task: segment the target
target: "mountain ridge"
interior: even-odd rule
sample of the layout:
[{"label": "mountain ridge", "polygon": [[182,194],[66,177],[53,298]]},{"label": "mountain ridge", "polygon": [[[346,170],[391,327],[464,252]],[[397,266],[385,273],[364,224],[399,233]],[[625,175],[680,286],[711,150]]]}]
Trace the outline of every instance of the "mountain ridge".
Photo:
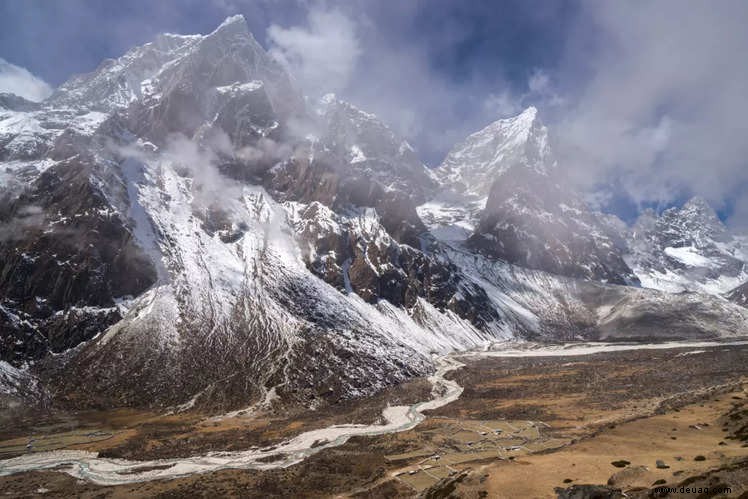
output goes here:
[{"label": "mountain ridge", "polygon": [[[486,194],[453,187],[471,167],[462,165],[460,179],[427,169],[405,140],[372,115],[330,96],[314,107],[305,103],[291,77],[253,39],[242,17],[232,17],[209,35],[163,35],[86,75],[73,78],[37,107],[6,98],[0,112],[0,227],[0,338],[9,381],[26,375],[57,404],[77,407],[135,407],[225,410],[283,404],[316,407],[362,396],[433,370],[432,353],[484,347],[494,341],[532,338],[546,341],[709,338],[742,334],[748,326],[748,311],[719,297],[678,295],[620,285],[632,282],[610,227],[558,182],[546,132],[534,109],[496,125],[467,144],[480,178],[495,172]],[[499,242],[511,239],[495,228],[508,219],[526,235],[515,239],[516,252],[503,251]],[[508,203],[508,190],[529,193],[524,205]],[[8,397],[21,396],[16,380],[0,387]],[[546,201],[528,196],[539,193],[552,200],[552,221],[545,220]],[[556,234],[556,223],[573,230]]]},{"label": "mountain ridge", "polygon": [[629,243],[626,258],[632,268],[645,286],[673,292],[694,291],[716,294],[722,294],[748,280],[748,270],[745,238],[731,233],[719,219],[715,211],[703,198],[693,197],[681,207],[668,208],[659,215],[650,210],[644,212],[630,229]]}]

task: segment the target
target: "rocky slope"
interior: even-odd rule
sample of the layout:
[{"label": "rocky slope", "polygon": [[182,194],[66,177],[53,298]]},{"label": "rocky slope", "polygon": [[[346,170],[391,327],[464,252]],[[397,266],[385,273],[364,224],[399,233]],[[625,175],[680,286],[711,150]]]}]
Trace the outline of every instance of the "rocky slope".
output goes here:
[{"label": "rocky slope", "polygon": [[618,284],[634,283],[636,279],[622,258],[619,247],[612,241],[597,214],[591,212],[581,200],[563,181],[563,171],[554,158],[549,144],[547,128],[539,121],[536,108],[530,107],[516,117],[500,120],[473,134],[452,149],[443,163],[436,171],[443,188],[439,196],[429,204],[421,208],[421,212],[437,232],[460,233],[443,226],[456,226],[467,230],[467,245],[480,252],[518,265],[573,277],[592,279]]},{"label": "rocky slope", "polygon": [[433,170],[439,186],[434,196],[418,208],[419,213],[436,237],[448,241],[461,241],[467,239],[474,231],[485,208],[491,186],[515,164],[521,164],[544,171],[551,161],[547,141],[547,131],[537,119],[537,109],[530,107],[516,117],[499,120],[473,134],[452,148],[441,165]]},{"label": "rocky slope", "polygon": [[556,162],[549,144],[548,131],[538,118],[536,108],[530,107],[517,116],[497,121],[471,135],[452,149],[443,163],[434,172],[440,185],[433,197],[418,207],[418,212],[434,236],[447,243],[468,246],[485,254],[519,265],[564,275],[621,284],[632,284],[670,292],[690,291],[718,295],[726,292],[748,279],[746,263],[747,239],[730,232],[707,202],[699,198],[692,199],[679,208],[671,208],[658,215],[652,210],[645,210],[633,226],[629,227],[614,215],[591,211],[563,178],[563,166]]},{"label": "rocky slope", "polygon": [[745,239],[730,233],[707,202],[700,198],[692,198],[680,208],[670,208],[658,215],[651,210],[645,211],[630,230],[626,260],[639,278],[643,286],[672,292],[693,291],[714,294],[725,293],[748,279],[748,246]]},{"label": "rocky slope", "polygon": [[[607,284],[632,281],[607,224],[556,183],[558,169],[547,150],[547,133],[532,109],[515,119],[498,122],[454,149],[441,170],[429,172],[407,143],[374,116],[331,96],[308,106],[283,69],[255,41],[241,16],[230,18],[209,35],[163,35],[86,75],[74,77],[39,105],[6,94],[0,98],[0,298],[0,392],[21,396],[32,389],[40,401],[46,388],[56,403],[77,407],[140,406],[224,410],[281,403],[312,407],[372,393],[383,387],[433,370],[431,353],[478,347],[501,338],[602,339],[713,337],[745,333],[748,312],[724,300],[696,295],[688,297]],[[450,224],[465,230],[456,238]]]},{"label": "rocky slope", "polygon": [[[418,250],[423,227],[410,200],[414,187],[428,189],[431,176],[408,145],[374,117],[329,97],[318,112],[308,112],[284,73],[253,40],[242,18],[231,18],[207,36],[164,36],[65,84],[41,106],[6,97],[2,115],[4,174],[2,214],[2,358],[20,367],[31,361],[77,404],[164,405],[183,403],[225,408],[282,395],[306,405],[364,394],[429,370],[429,351],[474,346],[497,335],[497,313],[479,293],[449,274],[449,267]],[[289,131],[291,121],[310,127],[317,134],[303,137]]]},{"label": "rocky slope", "polygon": [[734,289],[727,293],[727,298],[732,301],[738,304],[743,306],[748,307],[748,281],[742,285]]}]

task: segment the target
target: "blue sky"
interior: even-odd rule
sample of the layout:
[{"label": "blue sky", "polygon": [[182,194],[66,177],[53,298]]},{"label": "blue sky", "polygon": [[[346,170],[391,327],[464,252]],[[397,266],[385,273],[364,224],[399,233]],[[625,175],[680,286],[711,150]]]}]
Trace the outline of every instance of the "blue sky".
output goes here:
[{"label": "blue sky", "polygon": [[[131,0],[124,2],[67,0],[63,3],[43,0],[3,0],[0,4],[0,46],[5,59],[29,70],[53,85],[59,85],[72,74],[93,70],[103,58],[119,56],[132,46],[148,42],[159,32],[202,33],[212,31],[228,14],[243,13],[256,38],[267,47],[266,29],[273,24],[288,26],[304,23],[310,4],[293,1],[161,1]],[[482,4],[434,0],[413,2],[405,7],[394,1],[350,3],[334,6],[353,17],[362,16],[376,27],[362,30],[362,34],[381,38],[395,49],[402,45],[417,46],[424,49],[433,68],[455,82],[463,82],[472,75],[490,79],[500,76],[513,78],[518,85],[523,85],[533,68],[550,66],[560,57],[565,37],[564,32],[576,9],[574,2],[549,3],[536,1],[512,1]]]},{"label": "blue sky", "polygon": [[746,124],[748,76],[748,2],[725,0],[717,3],[661,0],[657,2],[527,1],[464,2],[447,0],[379,1],[186,0],[182,1],[0,0],[0,58],[27,70],[54,87],[75,73],[91,71],[105,58],[119,56],[131,47],[151,40],[158,32],[207,33],[229,15],[243,13],[258,41],[278,56],[287,58],[306,92],[313,95],[333,91],[380,117],[408,138],[428,164],[436,165],[453,143],[496,119],[516,113],[529,104],[535,105],[552,131],[561,163],[581,189],[595,193],[600,206],[630,219],[644,206],[667,207],[695,194],[704,195],[732,225],[748,225],[748,128]]}]

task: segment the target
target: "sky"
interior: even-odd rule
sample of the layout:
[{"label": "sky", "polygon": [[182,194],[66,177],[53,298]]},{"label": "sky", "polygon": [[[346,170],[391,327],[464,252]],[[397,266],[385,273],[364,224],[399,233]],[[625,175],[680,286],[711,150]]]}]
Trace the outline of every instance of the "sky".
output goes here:
[{"label": "sky", "polygon": [[559,164],[594,206],[631,220],[644,207],[664,209],[697,194],[705,197],[731,226],[748,228],[748,2],[741,0],[702,1],[678,0],[604,2],[581,0],[513,0],[492,2],[439,0],[316,1],[294,0],[177,0],[112,2],[107,0],[67,0],[63,2],[0,0],[0,90],[21,92],[38,101],[73,74],[91,71],[105,58],[116,57],[162,32],[209,33],[228,15],[243,13],[257,41],[288,66],[297,82],[311,98],[331,91],[381,118],[411,142],[428,165],[437,166],[454,143],[497,119],[515,114],[533,104],[550,130]]}]

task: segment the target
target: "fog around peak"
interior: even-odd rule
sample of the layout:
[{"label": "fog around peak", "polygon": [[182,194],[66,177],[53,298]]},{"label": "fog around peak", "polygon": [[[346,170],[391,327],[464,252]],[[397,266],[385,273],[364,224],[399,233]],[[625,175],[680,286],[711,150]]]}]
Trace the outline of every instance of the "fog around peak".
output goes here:
[{"label": "fog around peak", "polygon": [[[145,15],[135,3],[106,13],[94,2],[79,0],[66,3],[65,8],[42,2],[0,5],[0,55],[13,64],[57,85],[75,73],[90,71],[105,57],[116,57],[162,32],[209,33],[228,17],[241,13],[257,41],[287,68],[310,100],[330,92],[377,116],[410,141],[426,164],[438,166],[452,145],[497,119],[515,115],[533,104],[549,130],[553,148],[568,176],[605,210],[616,211],[616,200],[624,199],[628,218],[648,206],[663,207],[681,203],[693,195],[703,195],[732,226],[744,225],[748,212],[744,196],[748,191],[747,149],[748,75],[748,34],[743,25],[748,15],[748,4],[734,0],[714,4],[668,1],[629,4],[574,1],[551,3],[505,2],[500,9],[475,2],[463,5],[443,0],[424,2],[255,1],[231,0],[160,2]],[[43,30],[48,43],[40,44],[33,34]]]}]

